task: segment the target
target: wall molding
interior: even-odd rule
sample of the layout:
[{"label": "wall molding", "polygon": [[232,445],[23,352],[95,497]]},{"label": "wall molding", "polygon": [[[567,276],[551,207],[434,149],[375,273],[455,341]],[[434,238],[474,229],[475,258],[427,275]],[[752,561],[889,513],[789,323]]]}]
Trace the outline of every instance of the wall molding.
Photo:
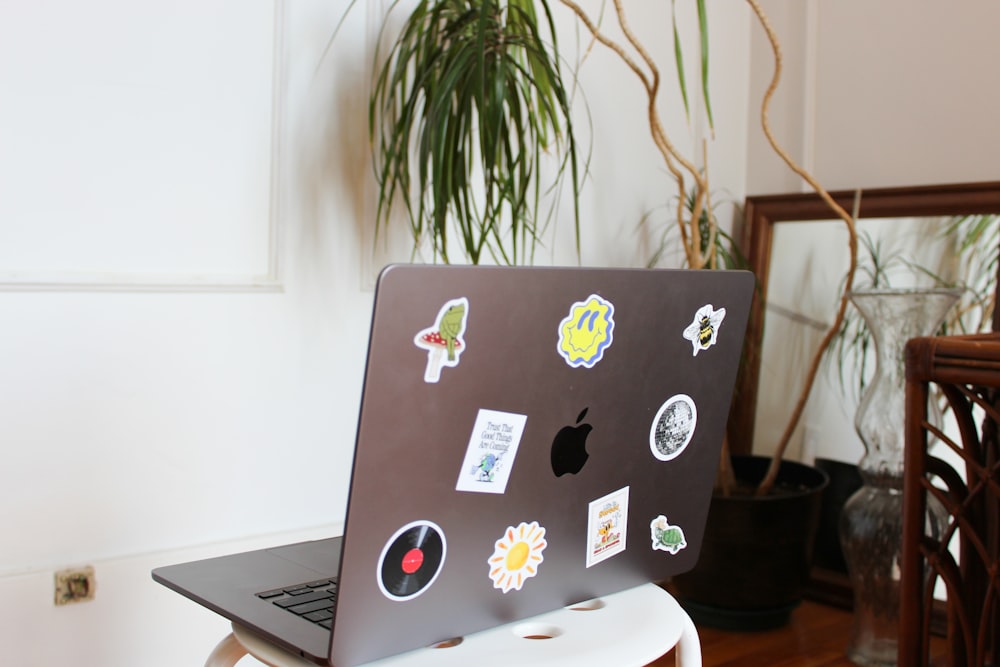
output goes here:
[{"label": "wall molding", "polygon": [[286,0],[273,0],[273,32],[270,108],[271,117],[269,145],[266,263],[259,272],[168,272],[151,273],[109,270],[5,270],[0,266],[0,291],[171,292],[283,292],[281,257],[283,230],[281,191],[287,86],[288,53],[286,35]]}]

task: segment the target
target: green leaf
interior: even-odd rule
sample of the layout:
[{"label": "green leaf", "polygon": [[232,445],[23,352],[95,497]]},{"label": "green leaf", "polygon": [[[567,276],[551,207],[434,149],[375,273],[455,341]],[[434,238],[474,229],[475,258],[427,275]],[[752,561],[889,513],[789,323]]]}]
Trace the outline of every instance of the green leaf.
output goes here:
[{"label": "green leaf", "polygon": [[672,0],[671,5],[671,14],[673,33],[675,63],[677,70],[678,80],[686,116],[689,123],[690,121],[689,103],[687,91],[683,52],[676,16],[676,0]]},{"label": "green leaf", "polygon": [[709,91],[709,52],[708,29],[707,11],[705,0],[698,0],[697,4],[701,51],[701,72],[703,95],[706,107],[706,111],[709,127],[714,130],[714,124]]},{"label": "green leaf", "polygon": [[[540,220],[542,159],[554,154],[558,165],[552,188],[558,188],[564,177],[572,180],[575,229],[579,253],[579,198],[580,178],[567,89],[562,80],[555,43],[555,26],[546,0],[442,0],[424,0],[413,7],[387,54],[376,53],[377,63],[369,109],[369,126],[378,190],[376,233],[383,231],[398,200],[402,200],[416,244],[426,236],[436,258],[448,261],[449,228],[454,229],[467,259],[477,264],[486,252],[497,261],[516,264],[531,258],[539,238]],[[536,5],[545,11],[536,15]]]}]

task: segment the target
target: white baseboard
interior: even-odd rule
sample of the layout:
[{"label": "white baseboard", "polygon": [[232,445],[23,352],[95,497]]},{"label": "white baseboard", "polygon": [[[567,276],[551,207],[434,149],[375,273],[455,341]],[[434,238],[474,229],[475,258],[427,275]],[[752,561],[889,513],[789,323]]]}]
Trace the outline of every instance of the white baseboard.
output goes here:
[{"label": "white baseboard", "polygon": [[51,665],[72,665],[82,667],[170,667],[202,665],[212,649],[229,631],[228,621],[154,582],[150,575],[151,569],[164,565],[276,545],[335,536],[342,532],[342,525],[331,525],[313,529],[261,536],[87,563],[67,563],[66,567],[91,564],[95,569],[96,597],[91,601],[56,607],[54,603],[54,571],[40,570],[0,576],[0,639],[4,663],[26,667],[47,667]]}]

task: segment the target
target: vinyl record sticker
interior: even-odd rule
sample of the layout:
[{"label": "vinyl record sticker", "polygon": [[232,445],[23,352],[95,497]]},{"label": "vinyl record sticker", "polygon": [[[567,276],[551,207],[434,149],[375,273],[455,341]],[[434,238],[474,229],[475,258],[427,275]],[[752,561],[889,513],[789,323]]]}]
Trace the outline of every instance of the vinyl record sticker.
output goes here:
[{"label": "vinyl record sticker", "polygon": [[404,601],[412,599],[420,595],[434,582],[441,570],[446,556],[446,542],[443,531],[435,523],[424,520],[418,520],[403,526],[387,541],[380,555],[377,572],[377,580],[380,589],[385,596],[394,601]]}]

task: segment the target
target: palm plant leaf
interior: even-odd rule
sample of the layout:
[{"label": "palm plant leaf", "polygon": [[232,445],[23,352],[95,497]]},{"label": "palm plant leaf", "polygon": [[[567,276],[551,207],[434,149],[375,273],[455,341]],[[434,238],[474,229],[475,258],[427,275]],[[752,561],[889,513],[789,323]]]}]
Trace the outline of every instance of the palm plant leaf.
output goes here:
[{"label": "palm plant leaf", "polygon": [[555,26],[546,0],[423,0],[411,9],[400,32],[377,70],[369,106],[369,128],[378,186],[377,233],[385,229],[395,205],[402,201],[415,241],[429,240],[435,258],[448,262],[453,230],[466,258],[475,264],[486,256],[507,264],[528,261],[549,220],[540,212],[542,159],[549,151],[559,157],[554,179],[557,185],[566,176],[573,184],[573,218],[579,252],[579,169],[570,111],[570,98],[563,83],[555,41]]}]

